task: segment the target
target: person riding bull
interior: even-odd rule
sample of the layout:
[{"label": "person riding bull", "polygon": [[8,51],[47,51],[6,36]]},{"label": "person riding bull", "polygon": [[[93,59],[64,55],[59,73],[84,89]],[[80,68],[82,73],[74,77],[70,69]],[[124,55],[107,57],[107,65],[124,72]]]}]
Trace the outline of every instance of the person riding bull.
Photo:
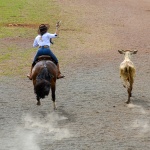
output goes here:
[{"label": "person riding bull", "polygon": [[30,73],[26,76],[31,80],[32,80],[32,70],[39,56],[44,55],[49,55],[54,62],[57,66],[58,70],[58,74],[57,79],[62,78],[66,77],[65,76],[61,74],[59,66],[58,60],[57,58],[51,50],[50,48],[51,42],[52,44],[51,38],[55,38],[57,37],[59,32],[58,29],[60,26],[59,21],[56,25],[56,32],[53,34],[47,32],[49,27],[47,26],[49,25],[43,24],[40,25],[38,30],[38,34],[34,40],[33,45],[33,47],[39,47],[39,48],[35,56],[32,64]]}]

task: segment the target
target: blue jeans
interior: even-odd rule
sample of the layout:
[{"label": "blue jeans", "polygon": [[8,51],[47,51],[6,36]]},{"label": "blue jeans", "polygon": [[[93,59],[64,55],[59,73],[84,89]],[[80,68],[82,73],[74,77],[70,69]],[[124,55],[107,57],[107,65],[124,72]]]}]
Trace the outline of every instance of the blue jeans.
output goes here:
[{"label": "blue jeans", "polygon": [[38,57],[42,55],[49,55],[55,63],[57,66],[58,62],[58,59],[57,58],[50,49],[51,48],[46,48],[42,47],[40,48],[39,48],[34,58],[33,63],[34,65],[36,62]]}]

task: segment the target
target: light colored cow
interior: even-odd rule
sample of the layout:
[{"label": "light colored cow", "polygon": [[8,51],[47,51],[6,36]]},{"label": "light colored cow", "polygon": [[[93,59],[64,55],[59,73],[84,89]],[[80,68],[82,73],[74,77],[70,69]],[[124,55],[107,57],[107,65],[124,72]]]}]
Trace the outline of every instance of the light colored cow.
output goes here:
[{"label": "light colored cow", "polygon": [[131,56],[132,54],[136,54],[137,52],[137,50],[132,51],[130,50],[119,50],[117,51],[121,54],[124,54],[124,60],[120,65],[120,78],[121,78],[123,82],[123,85],[126,89],[127,87],[128,96],[128,100],[126,102],[128,105],[130,102],[130,97],[132,96],[132,92],[131,94],[132,90],[134,81],[135,73],[135,68],[133,62],[131,60]]}]

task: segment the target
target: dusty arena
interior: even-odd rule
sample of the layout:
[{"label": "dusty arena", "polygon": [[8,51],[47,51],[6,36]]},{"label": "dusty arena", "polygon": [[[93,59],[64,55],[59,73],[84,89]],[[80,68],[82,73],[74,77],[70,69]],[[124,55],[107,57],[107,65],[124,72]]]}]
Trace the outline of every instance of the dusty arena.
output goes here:
[{"label": "dusty arena", "polygon": [[[0,91],[1,95],[0,100],[0,150],[150,150],[150,37],[150,0],[125,0],[127,1],[115,0],[112,1],[108,0],[62,0],[58,2],[62,9],[61,15],[71,14],[67,21],[76,20],[77,24],[80,28],[80,32],[77,32],[77,28],[72,28],[67,26],[67,22],[62,22],[62,32],[60,28],[60,38],[64,38],[68,43],[67,50],[63,53],[65,60],[61,60],[60,64],[68,64],[66,65],[61,65],[61,70],[66,78],[57,80],[56,95],[56,100],[57,110],[54,112],[50,94],[47,98],[41,100],[41,106],[36,106],[36,98],[33,89],[32,81],[25,77],[9,77],[5,76],[0,78]],[[120,49],[138,50],[137,54],[131,57],[136,69],[136,75],[130,104],[126,104],[127,96],[127,91],[123,86],[119,74],[119,66],[125,57],[117,52]],[[26,40],[23,46],[32,47],[32,41]],[[68,36],[63,36],[63,33],[68,33]],[[0,42],[8,42],[4,40]]]}]

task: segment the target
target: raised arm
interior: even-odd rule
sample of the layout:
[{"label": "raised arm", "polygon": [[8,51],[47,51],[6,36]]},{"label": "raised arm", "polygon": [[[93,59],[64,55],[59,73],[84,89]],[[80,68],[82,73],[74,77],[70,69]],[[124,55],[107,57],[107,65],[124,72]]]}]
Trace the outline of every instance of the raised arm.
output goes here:
[{"label": "raised arm", "polygon": [[61,21],[60,21],[58,22],[57,22],[56,26],[56,30],[55,32],[58,36],[59,34],[59,29]]}]

